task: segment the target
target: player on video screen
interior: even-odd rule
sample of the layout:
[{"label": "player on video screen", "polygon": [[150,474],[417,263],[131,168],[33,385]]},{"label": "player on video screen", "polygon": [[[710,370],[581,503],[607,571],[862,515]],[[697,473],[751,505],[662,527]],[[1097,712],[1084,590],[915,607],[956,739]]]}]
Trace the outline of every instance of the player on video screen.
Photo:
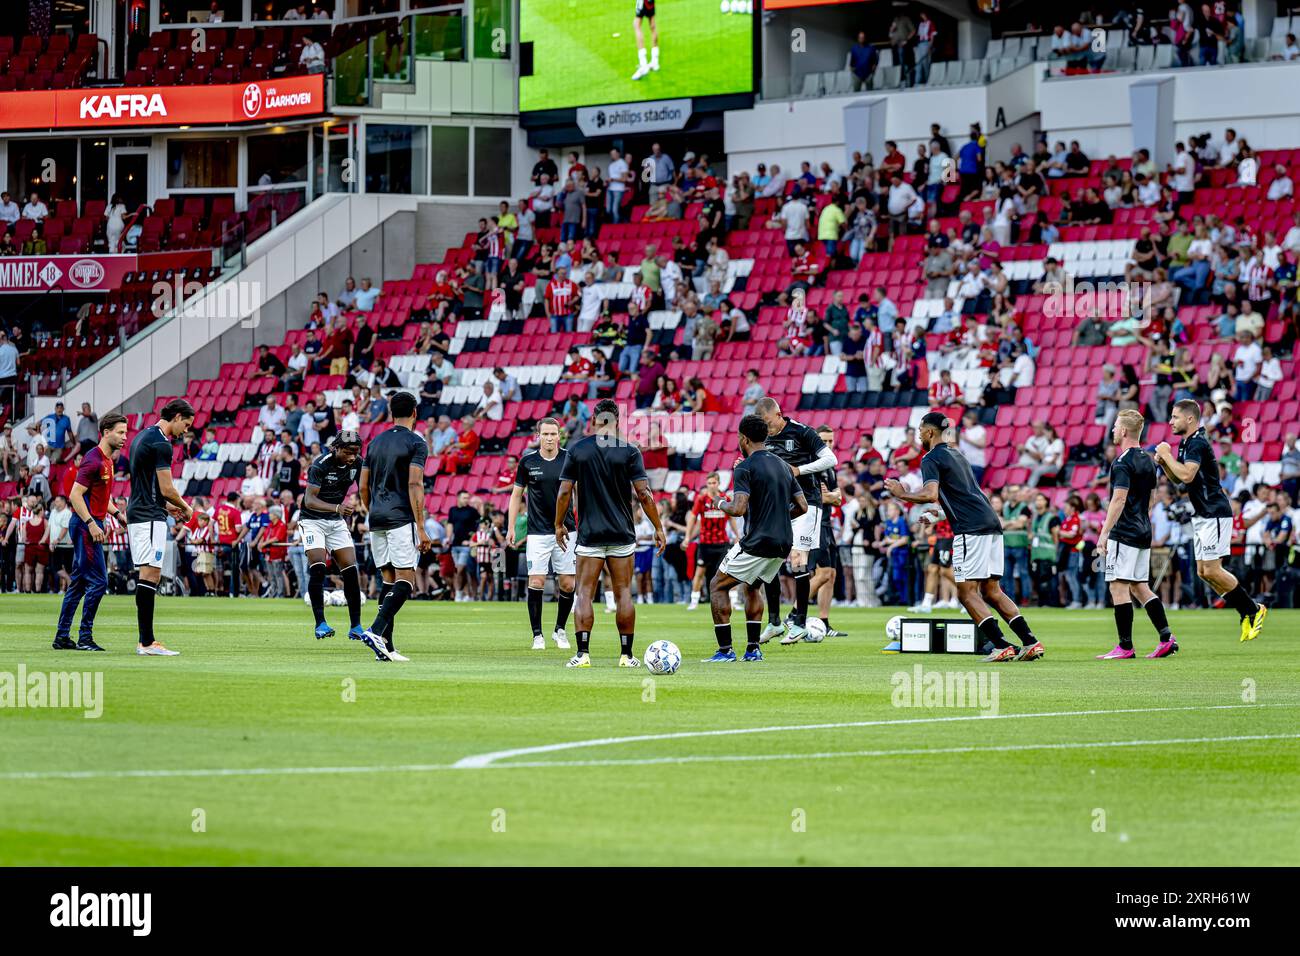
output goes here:
[{"label": "player on video screen", "polygon": [[[659,70],[659,51],[657,26],[655,16],[655,0],[636,0],[636,10],[634,22],[639,64],[631,79],[640,80],[650,72]],[[643,20],[648,20],[652,44],[648,61],[642,25]]]}]

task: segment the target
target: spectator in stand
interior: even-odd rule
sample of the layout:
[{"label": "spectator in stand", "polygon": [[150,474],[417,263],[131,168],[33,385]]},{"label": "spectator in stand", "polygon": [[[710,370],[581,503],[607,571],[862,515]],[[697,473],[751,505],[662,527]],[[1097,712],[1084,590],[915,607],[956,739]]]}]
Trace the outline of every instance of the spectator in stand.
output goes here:
[{"label": "spectator in stand", "polygon": [[660,376],[656,384],[656,390],[650,407],[653,411],[667,413],[674,413],[680,408],[682,398],[675,380],[666,376]]},{"label": "spectator in stand", "polygon": [[11,226],[21,218],[21,210],[17,203],[11,198],[11,195],[7,190],[0,193],[0,223],[3,223],[6,227]]},{"label": "spectator in stand", "polygon": [[1252,401],[1255,396],[1256,384],[1264,359],[1263,352],[1253,333],[1245,329],[1236,336],[1238,344],[1232,359],[1235,382],[1234,401]]},{"label": "spectator in stand", "polygon": [[766,226],[770,229],[783,229],[785,242],[789,256],[794,256],[799,245],[808,241],[808,224],[810,216],[808,206],[796,192],[788,196],[778,215],[768,220]]},{"label": "spectator in stand", "polygon": [[901,67],[900,88],[913,86],[915,82],[912,40],[916,35],[915,25],[905,11],[892,18],[888,33],[889,42],[894,54],[894,63]]},{"label": "spectator in stand", "polygon": [[360,288],[356,291],[354,305],[356,309],[365,312],[372,311],[381,292],[381,289],[373,287],[370,277],[363,277]]},{"label": "spectator in stand", "polygon": [[568,278],[568,269],[558,267],[554,278],[545,286],[544,299],[545,313],[550,322],[551,332],[574,332],[574,307],[578,294],[578,286]]},{"label": "spectator in stand", "polygon": [[650,346],[642,353],[635,394],[637,409],[649,408],[657,392],[659,379],[666,375],[666,368],[660,360],[657,348]]},{"label": "spectator in stand", "polygon": [[607,169],[606,206],[607,221],[613,224],[622,223],[622,208],[626,191],[634,181],[634,175],[631,171],[629,164],[618,149],[611,149],[610,154],[611,161]]},{"label": "spectator in stand", "polygon": [[475,430],[476,418],[468,414],[461,418],[461,428],[456,444],[444,454],[441,470],[443,474],[454,474],[468,470],[480,448],[480,437]]},{"label": "spectator in stand", "polygon": [[486,419],[492,421],[501,421],[504,416],[504,403],[493,380],[483,382],[482,393],[477,402],[472,416],[476,421]]},{"label": "spectator in stand", "polygon": [[355,279],[350,276],[345,281],[345,285],[344,289],[337,298],[336,303],[341,309],[348,310],[353,310],[356,306],[357,289]]},{"label": "spectator in stand", "polygon": [[69,437],[73,432],[71,419],[65,414],[63,402],[56,402],[55,409],[41,420],[41,431],[52,462],[57,464],[72,454],[72,448]]},{"label": "spectator in stand", "polygon": [[1275,176],[1267,191],[1267,199],[1271,201],[1277,201],[1294,196],[1294,185],[1289,175],[1287,167],[1281,163],[1277,163],[1274,168]]},{"label": "spectator in stand", "polygon": [[960,385],[953,381],[949,370],[945,369],[940,372],[939,379],[932,383],[929,390],[929,403],[931,407],[944,407],[962,403],[963,395]]},{"label": "spectator in stand", "polygon": [[309,35],[304,42],[299,58],[299,65],[309,74],[324,73],[326,66],[324,48],[315,38]]},{"label": "spectator in stand", "polygon": [[841,236],[845,229],[847,221],[843,207],[843,201],[834,197],[822,210],[817,221],[818,238],[828,259],[833,263],[838,255]]},{"label": "spectator in stand", "polygon": [[1022,467],[1029,467],[1031,472],[1026,484],[1030,487],[1037,487],[1044,478],[1055,478],[1059,473],[1064,463],[1065,453],[1064,443],[1058,436],[1053,426],[1040,420],[1032,424],[1032,434],[1019,448],[1020,457],[1018,463]]},{"label": "spectator in stand", "polygon": [[36,191],[32,191],[28,196],[28,200],[22,210],[22,218],[41,223],[49,216],[49,210]]},{"label": "spectator in stand", "polygon": [[766,396],[766,391],[760,382],[759,370],[750,368],[745,375],[746,386],[742,394],[742,409],[744,414],[754,414],[754,408],[759,400]]},{"label": "spectator in stand", "polygon": [[287,411],[279,405],[274,394],[268,394],[264,404],[259,411],[258,424],[264,433],[276,435],[284,428],[287,422]]},{"label": "spectator in stand", "polygon": [[99,443],[98,418],[93,412],[91,406],[88,402],[83,402],[80,412],[75,434],[78,444],[78,453],[83,455],[93,446]]},{"label": "spectator in stand", "polygon": [[552,215],[555,205],[555,197],[556,191],[548,174],[542,174],[538,183],[531,192],[529,196],[529,205],[535,217],[536,227],[541,228],[550,228]]},{"label": "spectator in stand", "polygon": [[846,58],[845,68],[852,74],[852,88],[854,92],[873,89],[875,72],[879,64],[879,54],[875,46],[867,41],[865,32],[860,31]]}]

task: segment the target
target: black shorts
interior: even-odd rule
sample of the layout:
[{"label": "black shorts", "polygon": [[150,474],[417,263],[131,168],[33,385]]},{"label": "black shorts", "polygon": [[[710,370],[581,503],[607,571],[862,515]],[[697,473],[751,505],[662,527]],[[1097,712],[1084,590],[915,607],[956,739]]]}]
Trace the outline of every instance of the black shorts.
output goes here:
[{"label": "black shorts", "polygon": [[51,555],[50,566],[51,572],[56,574],[62,571],[71,574],[73,565],[73,548],[55,547],[51,549]]},{"label": "black shorts", "polygon": [[707,574],[711,575],[715,571],[727,554],[729,549],[729,544],[716,545],[699,543],[696,549],[696,566],[705,568]]},{"label": "black shorts", "polygon": [[655,0],[636,0],[636,16],[638,19],[645,18],[654,19],[655,15]]},{"label": "black shorts", "polygon": [[932,563],[942,568],[952,567],[953,538],[941,538],[936,540],[932,547],[930,559]]}]

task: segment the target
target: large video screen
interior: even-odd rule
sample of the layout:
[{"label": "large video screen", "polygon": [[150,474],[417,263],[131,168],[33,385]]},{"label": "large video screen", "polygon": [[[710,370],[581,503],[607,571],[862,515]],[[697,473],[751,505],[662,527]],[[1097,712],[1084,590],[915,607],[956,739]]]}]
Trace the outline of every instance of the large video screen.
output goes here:
[{"label": "large video screen", "polygon": [[[753,2],[746,0],[521,0],[520,43],[532,43],[533,75],[520,77],[520,111],[528,111],[749,92],[752,88],[752,60]],[[658,61],[652,57],[657,35]]]}]

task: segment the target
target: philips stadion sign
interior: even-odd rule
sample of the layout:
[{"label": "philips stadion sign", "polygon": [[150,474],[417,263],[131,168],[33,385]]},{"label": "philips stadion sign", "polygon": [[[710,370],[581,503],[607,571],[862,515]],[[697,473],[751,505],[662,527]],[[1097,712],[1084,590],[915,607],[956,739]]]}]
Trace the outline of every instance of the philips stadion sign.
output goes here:
[{"label": "philips stadion sign", "polygon": [[692,99],[685,98],[598,107],[582,107],[576,109],[577,126],[587,138],[683,129],[693,114]]}]

